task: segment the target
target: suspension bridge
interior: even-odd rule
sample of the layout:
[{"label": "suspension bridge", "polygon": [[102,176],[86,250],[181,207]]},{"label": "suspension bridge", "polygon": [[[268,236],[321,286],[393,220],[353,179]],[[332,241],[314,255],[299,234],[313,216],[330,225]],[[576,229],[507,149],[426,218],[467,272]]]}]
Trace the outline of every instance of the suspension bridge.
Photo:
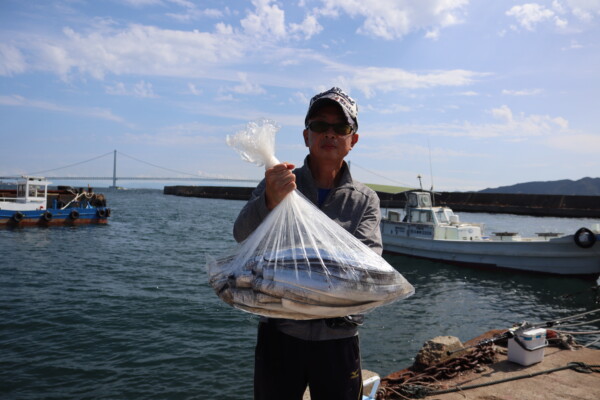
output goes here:
[{"label": "suspension bridge", "polygon": [[[186,172],[174,170],[151,163],[139,159],[114,150],[114,151],[86,160],[72,164],[52,169],[28,173],[22,175],[29,176],[34,176],[43,175],[48,179],[59,181],[112,181],[111,188],[116,188],[118,181],[190,181],[250,182],[259,183],[257,179],[232,178],[194,174]],[[112,176],[70,176],[45,175],[48,173],[73,167],[93,161],[113,154],[113,171]],[[180,175],[176,177],[162,176],[149,177],[117,176],[117,154],[144,164]],[[14,179],[19,178],[18,176],[0,176],[0,179]]]},{"label": "suspension bridge", "polygon": [[[230,182],[243,183],[250,183],[257,184],[260,179],[251,179],[204,175],[196,174],[172,169],[142,160],[119,151],[115,150],[83,161],[51,169],[23,174],[20,174],[24,176],[43,176],[50,180],[57,181],[80,181],[84,182],[95,181],[107,181],[112,182],[111,188],[115,188],[119,187],[116,183],[127,181],[150,181],[154,182],[171,181],[182,181],[180,182],[195,181]],[[112,176],[94,176],[56,175],[47,175],[49,173],[74,167],[100,159],[109,157],[112,154]],[[117,155],[121,156],[152,167],[171,173],[177,174],[179,176],[119,176],[117,173]],[[351,167],[357,167],[371,174],[387,180],[401,186],[409,186],[362,167],[353,162]],[[0,176],[0,180],[5,179],[12,180],[20,178],[20,176]]]}]

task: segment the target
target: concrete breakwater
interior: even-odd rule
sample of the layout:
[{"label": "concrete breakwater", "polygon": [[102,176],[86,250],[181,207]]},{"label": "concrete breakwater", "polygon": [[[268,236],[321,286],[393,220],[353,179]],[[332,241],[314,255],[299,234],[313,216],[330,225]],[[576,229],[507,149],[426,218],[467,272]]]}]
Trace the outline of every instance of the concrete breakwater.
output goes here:
[{"label": "concrete breakwater", "polygon": [[[458,212],[474,212],[501,213],[521,215],[565,217],[572,218],[600,218],[600,196],[556,195],[512,194],[485,193],[475,192],[439,192],[434,195],[435,205],[445,205]],[[254,187],[196,186],[164,186],[164,194],[193,197],[212,198],[235,200],[245,200],[249,199]],[[393,194],[381,192],[377,192],[380,199],[382,208],[403,208],[407,197],[402,193]]]},{"label": "concrete breakwater", "polygon": [[[498,213],[522,215],[579,218],[600,218],[600,196],[558,195],[512,194],[469,192],[440,192],[435,194],[434,199],[435,205],[445,205],[459,212],[475,212]],[[391,194],[378,192],[382,207],[401,208],[405,205],[405,197],[403,193]]]},{"label": "concrete breakwater", "polygon": [[249,199],[254,188],[252,187],[236,187],[214,186],[165,186],[163,190],[164,194],[188,197],[212,198],[234,200],[247,200]]}]

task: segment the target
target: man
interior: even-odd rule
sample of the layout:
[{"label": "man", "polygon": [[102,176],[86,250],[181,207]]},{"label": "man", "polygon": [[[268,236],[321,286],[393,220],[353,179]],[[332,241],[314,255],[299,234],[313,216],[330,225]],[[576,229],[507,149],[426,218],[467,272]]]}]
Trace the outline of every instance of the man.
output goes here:
[{"label": "man", "polygon": [[[356,102],[340,89],[335,87],[313,97],[310,102],[303,133],[304,141],[309,150],[303,166],[294,170],[295,165],[284,162],[266,170],[264,180],[257,186],[248,202],[241,211],[234,225],[234,237],[239,242],[247,238],[270,212],[292,191],[297,189],[322,210],[326,215],[379,254],[382,254],[379,199],[374,191],[362,184],[353,180],[344,159],[359,140]],[[362,399],[362,382],[358,336],[358,325],[362,323],[362,315],[303,321],[268,318],[260,318],[255,358],[254,395],[256,400],[301,400],[307,385],[309,386],[312,400]]]}]

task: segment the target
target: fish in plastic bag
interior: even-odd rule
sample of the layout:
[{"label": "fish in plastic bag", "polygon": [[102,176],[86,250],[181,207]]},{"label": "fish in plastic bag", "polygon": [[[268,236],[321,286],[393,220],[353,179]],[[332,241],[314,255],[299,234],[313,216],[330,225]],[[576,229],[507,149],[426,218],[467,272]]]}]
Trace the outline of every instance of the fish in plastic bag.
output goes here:
[{"label": "fish in plastic bag", "polygon": [[[209,282],[219,297],[227,303],[239,309],[262,316],[300,320],[339,317],[366,312],[374,308],[412,295],[415,289],[406,279],[379,255],[328,217],[297,190],[286,196],[282,202],[272,210],[252,234],[226,255],[207,261]],[[274,154],[274,137],[279,128],[274,122],[267,120],[248,123],[246,129],[227,139],[227,143],[238,151],[244,160],[268,168],[279,163]]]}]

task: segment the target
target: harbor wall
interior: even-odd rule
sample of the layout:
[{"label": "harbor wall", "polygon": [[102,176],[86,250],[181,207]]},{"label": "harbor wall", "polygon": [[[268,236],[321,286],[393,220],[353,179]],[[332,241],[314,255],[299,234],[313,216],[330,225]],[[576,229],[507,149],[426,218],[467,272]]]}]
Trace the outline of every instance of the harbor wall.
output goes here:
[{"label": "harbor wall", "polygon": [[[445,205],[458,212],[474,212],[501,213],[521,215],[566,217],[573,218],[600,218],[600,196],[558,195],[512,194],[469,192],[440,192],[435,194],[435,205]],[[164,194],[190,197],[213,198],[235,200],[245,200],[249,199],[254,187],[197,186],[164,186]],[[402,192],[394,194],[378,192],[382,208],[403,208],[405,204],[405,196]]]},{"label": "harbor wall", "polygon": [[214,198],[218,199],[239,200],[248,200],[250,197],[254,187],[236,187],[214,186],[165,186],[163,192],[164,194],[188,197]]},{"label": "harbor wall", "polygon": [[[548,216],[578,218],[600,218],[600,196],[558,195],[512,194],[469,192],[442,192],[434,194],[434,205],[445,205],[459,212],[475,212],[498,213],[536,216]],[[402,208],[405,204],[405,197],[403,193],[391,194],[378,192],[382,208]]]}]

